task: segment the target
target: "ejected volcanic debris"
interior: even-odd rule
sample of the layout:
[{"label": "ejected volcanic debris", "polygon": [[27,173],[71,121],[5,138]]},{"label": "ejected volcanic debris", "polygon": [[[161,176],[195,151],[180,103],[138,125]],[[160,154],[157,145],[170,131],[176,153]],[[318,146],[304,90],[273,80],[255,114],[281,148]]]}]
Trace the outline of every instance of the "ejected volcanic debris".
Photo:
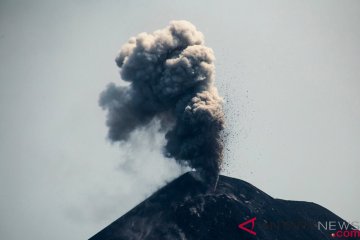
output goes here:
[{"label": "ejected volcanic debris", "polygon": [[101,95],[99,102],[103,109],[107,110],[107,116],[108,136],[111,141],[127,141],[131,133],[138,128],[145,128],[154,120],[160,120],[166,139],[166,144],[164,148],[164,156],[174,158],[180,163],[191,167],[199,171],[204,179],[210,183],[215,181],[219,173],[223,157],[223,144],[221,133],[224,127],[224,115],[222,105],[222,100],[214,84],[215,77],[214,54],[211,48],[204,46],[204,35],[197,30],[195,26],[186,21],[172,21],[169,26],[151,33],[141,33],[135,37],[131,37],[122,47],[116,59],[116,64],[120,69],[121,79],[130,84],[118,86],[112,83],[107,88]]}]

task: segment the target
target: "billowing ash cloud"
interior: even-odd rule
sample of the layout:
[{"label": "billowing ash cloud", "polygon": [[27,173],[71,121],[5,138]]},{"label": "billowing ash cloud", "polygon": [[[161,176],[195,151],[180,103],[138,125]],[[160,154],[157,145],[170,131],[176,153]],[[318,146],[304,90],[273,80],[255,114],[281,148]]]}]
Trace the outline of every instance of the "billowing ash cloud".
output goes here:
[{"label": "billowing ash cloud", "polygon": [[167,142],[164,148],[165,156],[175,158],[180,164],[184,164],[196,169],[209,181],[216,179],[221,166],[223,145],[221,135],[224,125],[224,115],[222,109],[222,101],[214,84],[215,75],[214,54],[212,50],[204,45],[204,36],[190,23],[186,21],[172,21],[168,27],[151,33],[141,33],[137,36],[130,38],[128,42],[122,46],[116,62],[121,71],[121,78],[130,83],[126,86],[117,86],[111,83],[100,97],[100,105],[108,111],[107,122],[109,129],[108,137],[113,141],[127,141],[131,132],[138,128],[146,128],[153,119],[160,119]]}]

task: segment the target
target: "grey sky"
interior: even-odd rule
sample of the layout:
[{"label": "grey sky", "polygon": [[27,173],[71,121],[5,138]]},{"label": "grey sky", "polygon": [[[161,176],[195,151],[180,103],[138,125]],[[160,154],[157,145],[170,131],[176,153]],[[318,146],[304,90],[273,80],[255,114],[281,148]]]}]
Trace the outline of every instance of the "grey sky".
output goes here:
[{"label": "grey sky", "polygon": [[[221,94],[225,97],[228,130],[231,134],[227,146],[224,174],[246,180],[276,198],[292,199],[316,202],[350,221],[360,221],[359,194],[360,120],[360,1],[352,1],[170,1],[1,1],[0,8],[0,238],[9,240],[26,239],[86,239],[127,211],[162,184],[184,171],[173,162],[165,160],[159,151],[163,141],[162,136],[153,132],[137,132],[130,143],[120,147],[106,142],[105,114],[97,105],[99,94],[109,82],[119,82],[120,78],[114,60],[118,50],[129,37],[144,31],[150,32],[166,26],[170,20],[183,19],[190,21],[205,34],[206,44],[214,49],[217,60],[217,85]],[[147,141],[154,136],[157,141]]]}]

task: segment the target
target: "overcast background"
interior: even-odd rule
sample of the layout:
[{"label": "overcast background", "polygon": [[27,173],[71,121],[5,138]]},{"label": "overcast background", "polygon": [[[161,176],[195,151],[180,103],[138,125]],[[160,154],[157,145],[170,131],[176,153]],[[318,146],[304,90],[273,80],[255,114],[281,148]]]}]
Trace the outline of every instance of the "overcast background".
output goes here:
[{"label": "overcast background", "polygon": [[237,1],[60,1],[0,1],[0,226],[0,238],[8,240],[29,239],[87,239],[130,209],[163,184],[184,172],[174,162],[163,158],[159,152],[164,138],[155,132],[137,132],[129,143],[123,146],[111,145],[106,139],[105,114],[97,105],[99,94],[109,82],[121,82],[114,60],[118,49],[132,36],[144,31],[150,32],[166,26],[171,19],[188,19],[205,34],[207,45],[214,49],[217,59],[217,84],[226,101],[227,126],[230,133],[226,153],[226,164],[222,174],[246,180],[276,198],[311,201],[320,204],[349,221],[360,221],[360,162],[360,1]]}]

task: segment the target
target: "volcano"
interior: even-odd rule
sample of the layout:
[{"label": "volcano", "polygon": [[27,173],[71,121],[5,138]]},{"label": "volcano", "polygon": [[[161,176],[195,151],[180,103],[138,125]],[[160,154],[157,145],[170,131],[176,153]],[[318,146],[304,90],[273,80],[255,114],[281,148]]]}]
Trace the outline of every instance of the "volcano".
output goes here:
[{"label": "volcano", "polygon": [[[333,235],[340,230],[336,223],[347,223],[342,219],[323,207],[311,202],[275,199],[247,182],[226,176],[220,176],[216,190],[209,190],[208,185],[204,183],[196,172],[188,172],[166,185],[144,201],[89,239],[91,240],[202,240],[297,240],[338,239],[348,239]],[[329,229],[330,222],[336,226]],[[348,225],[350,231],[353,227]]]}]

